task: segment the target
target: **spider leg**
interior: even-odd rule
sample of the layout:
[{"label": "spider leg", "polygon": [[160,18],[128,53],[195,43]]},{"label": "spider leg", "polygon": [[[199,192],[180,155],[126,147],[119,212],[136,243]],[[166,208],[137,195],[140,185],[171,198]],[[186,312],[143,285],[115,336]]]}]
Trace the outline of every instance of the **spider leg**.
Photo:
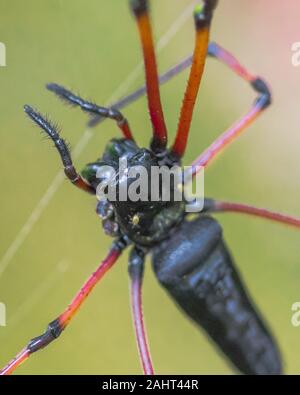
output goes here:
[{"label": "spider leg", "polygon": [[209,41],[209,31],[214,9],[218,2],[214,0],[205,0],[203,6],[200,5],[196,7],[194,15],[196,31],[195,46],[193,56],[193,60],[189,78],[182,106],[175,139],[171,152],[176,158],[181,158],[184,154],[186,148],[188,136],[192,119],[193,112],[201,81],[205,65]]},{"label": "spider leg", "polygon": [[12,373],[23,362],[30,357],[30,355],[49,345],[53,341],[60,336],[62,332],[67,326],[92,290],[104,275],[113,265],[116,262],[122,251],[128,244],[123,240],[115,242],[107,256],[101,263],[95,271],[84,284],[71,303],[63,313],[59,315],[56,319],[49,324],[45,333],[31,340],[23,350],[0,371],[0,375],[7,375]]},{"label": "spider leg", "polygon": [[216,213],[221,212],[227,212],[240,213],[255,216],[288,225],[298,228],[300,228],[300,218],[272,211],[267,209],[255,207],[247,204],[222,201],[211,199],[205,199],[204,207],[203,211],[206,212]]},{"label": "spider leg", "polygon": [[[190,67],[193,61],[193,55],[189,55],[180,62],[172,67],[164,73],[159,76],[159,84],[161,85],[166,83],[179,74],[183,71]],[[133,92],[118,100],[111,104],[110,108],[118,109],[119,110],[125,107],[138,99],[144,95],[147,91],[146,86],[144,85]],[[89,121],[88,126],[93,127],[102,122],[107,118],[97,115]],[[216,43],[209,43],[207,55],[215,58],[214,52],[215,53]],[[247,76],[251,76],[246,70],[237,63],[235,70],[238,74]]]},{"label": "spider leg", "polygon": [[239,136],[245,128],[255,121],[260,114],[271,104],[271,92],[266,82],[259,77],[253,75],[246,70],[238,61],[234,56],[218,45],[212,42],[209,47],[209,54],[215,57],[224,63],[241,77],[251,84],[252,87],[259,95],[255,102],[249,111],[226,131],[217,138],[192,164],[193,168],[193,177],[201,167],[207,166],[216,155],[222,151],[225,147]]},{"label": "spider leg", "polygon": [[83,190],[90,193],[95,194],[95,190],[78,174],[72,162],[72,159],[68,148],[66,143],[60,136],[58,132],[54,126],[40,114],[28,105],[24,105],[24,109],[27,115],[45,132],[54,143],[60,155],[64,168],[65,173],[67,177],[74,185]]},{"label": "spider leg", "polygon": [[[192,63],[192,56],[188,56],[180,62],[172,67],[164,73],[159,76],[159,85],[163,84],[167,82],[180,73],[189,67]],[[147,90],[145,85],[144,85],[133,92],[117,101],[110,105],[110,108],[119,109],[119,110],[123,108],[129,104],[135,101],[139,98],[146,94]],[[105,120],[106,119],[98,115],[89,121],[88,126],[93,127]]]},{"label": "spider leg", "polygon": [[117,109],[111,108],[105,108],[89,102],[76,95],[70,91],[59,85],[54,83],[47,84],[47,89],[53,92],[61,99],[65,101],[70,104],[79,106],[84,111],[92,114],[96,114],[102,117],[111,119],[116,121],[117,124],[126,139],[133,139],[130,127],[128,122],[126,118]]},{"label": "spider leg", "polygon": [[145,329],[144,324],[142,306],[142,286],[144,267],[145,253],[142,251],[135,248],[132,250],[129,261],[129,271],[131,286],[130,285],[131,301],[132,313],[136,336],[137,343],[139,351],[140,359],[142,364],[143,370],[145,375],[153,375],[154,373],[152,362]]},{"label": "spider leg", "polygon": [[130,0],[130,6],[136,20],[143,52],[145,71],[148,106],[153,129],[153,138],[151,146],[154,151],[164,151],[167,144],[167,130],[164,118],[160,96],[158,74],[152,33],[152,29],[149,14],[149,4],[148,0]]}]

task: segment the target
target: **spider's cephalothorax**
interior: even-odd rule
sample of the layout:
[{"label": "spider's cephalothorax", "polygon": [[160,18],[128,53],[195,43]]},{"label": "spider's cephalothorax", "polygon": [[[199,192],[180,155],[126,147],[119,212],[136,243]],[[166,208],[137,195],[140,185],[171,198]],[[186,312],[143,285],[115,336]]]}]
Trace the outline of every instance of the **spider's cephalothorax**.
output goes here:
[{"label": "spider's cephalothorax", "polygon": [[[112,139],[108,144],[102,157],[97,161],[87,165],[81,174],[96,191],[100,189],[100,184],[110,168],[114,169],[114,176],[107,174],[112,178],[109,183],[115,191],[114,199],[100,197],[96,210],[103,222],[103,227],[106,233],[113,237],[125,235],[133,242],[144,247],[149,247],[169,236],[171,229],[177,225],[184,217],[184,201],[174,200],[174,191],[177,186],[173,177],[170,183],[170,201],[164,201],[162,195],[162,179],[156,184],[156,173],[152,172],[155,168],[159,171],[163,168],[169,168],[179,164],[170,159],[166,160],[168,153],[157,155],[151,150],[138,147],[134,141],[125,139]],[[148,184],[144,191],[139,190],[139,195],[131,199],[130,188],[144,175],[143,181]],[[158,199],[154,200],[151,194],[151,186],[158,189]],[[131,170],[136,170],[133,176],[129,177]],[[122,163],[126,164],[125,168],[121,169]],[[143,173],[139,171],[142,167]],[[123,186],[123,195],[121,192]]]},{"label": "spider's cephalothorax", "polygon": [[[2,374],[10,373],[33,353],[48,345],[61,334],[92,289],[105,273],[117,260],[121,253],[130,243],[133,247],[129,259],[129,271],[131,282],[132,308],[140,355],[145,374],[154,374],[146,338],[142,312],[141,290],[145,257],[149,251],[152,255],[153,270],[158,280],[177,304],[199,327],[203,328],[237,369],[246,374],[278,374],[282,370],[280,354],[275,341],[250,298],[226,245],[223,239],[222,230],[218,222],[206,214],[214,212],[232,211],[255,215],[291,225],[300,228],[300,219],[245,205],[206,199],[203,212],[197,213],[191,221],[185,211],[185,200],[149,199],[149,190],[145,192],[148,199],[132,199],[129,193],[124,201],[119,188],[115,198],[107,197],[97,203],[97,212],[103,220],[104,230],[116,239],[108,255],[88,280],[65,311],[50,323],[45,333],[31,340],[21,353],[2,370]],[[195,176],[200,166],[204,167],[266,109],[271,102],[271,95],[267,84],[260,78],[247,71],[231,54],[215,43],[209,43],[209,29],[217,0],[204,0],[195,10],[196,43],[193,55],[177,65],[159,77],[157,69],[147,0],[130,0],[131,8],[136,18],[143,51],[146,79],[146,85],[108,109],[89,102],[56,84],[48,84],[48,88],[68,103],[79,106],[85,111],[95,116],[90,124],[96,125],[101,119],[108,118],[115,120],[124,138],[111,140],[100,159],[87,165],[81,175],[77,173],[67,146],[53,125],[29,106],[25,106],[25,111],[47,134],[53,141],[61,157],[66,175],[73,184],[83,190],[95,195],[111,169],[116,172],[104,188],[124,186],[125,178],[127,183],[124,190],[128,192],[138,176],[129,179],[123,176],[139,165],[148,171],[155,167],[162,168],[180,164],[185,151],[194,108],[207,54],[221,61],[251,85],[259,96],[247,114],[226,131],[193,162],[191,175]],[[191,64],[192,65],[182,106],[174,144],[168,149],[167,144],[167,131],[160,99],[159,84],[165,82]],[[148,105],[153,131],[153,136],[149,149],[139,148],[135,142],[128,122],[119,109],[147,92]],[[180,185],[173,181],[169,186],[171,198]],[[126,160],[125,174],[119,171],[120,160]],[[159,196],[165,185],[159,180],[158,185]],[[152,171],[147,179],[148,186],[153,180]]]}]

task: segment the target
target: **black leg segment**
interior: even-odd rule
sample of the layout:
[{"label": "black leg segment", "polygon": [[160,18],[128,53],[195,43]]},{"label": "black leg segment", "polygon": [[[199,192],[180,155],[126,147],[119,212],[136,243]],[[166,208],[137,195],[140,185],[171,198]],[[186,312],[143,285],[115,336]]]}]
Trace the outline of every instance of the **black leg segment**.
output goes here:
[{"label": "black leg segment", "polygon": [[51,83],[46,86],[48,90],[53,92],[61,99],[69,104],[80,107],[83,111],[106,118],[112,119],[116,122],[118,126],[121,130],[125,138],[129,139],[133,139],[132,135],[127,119],[123,116],[121,112],[116,109],[112,108],[108,108],[99,106],[93,103],[87,101],[76,95],[70,91],[63,87],[55,83]]},{"label": "black leg segment", "polygon": [[56,127],[53,125],[44,117],[38,112],[31,107],[25,104],[24,109],[27,115],[45,132],[54,143],[60,155],[64,168],[65,173],[68,178],[73,184],[82,189],[93,194],[95,193],[94,189],[78,174],[72,162],[71,156],[67,145],[64,140],[60,136],[58,132]]}]

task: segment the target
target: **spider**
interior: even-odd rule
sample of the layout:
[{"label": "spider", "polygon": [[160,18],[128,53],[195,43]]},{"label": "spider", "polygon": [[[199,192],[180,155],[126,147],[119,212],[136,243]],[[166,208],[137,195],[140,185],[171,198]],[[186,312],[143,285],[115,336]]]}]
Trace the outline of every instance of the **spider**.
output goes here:
[{"label": "spider", "polygon": [[[280,374],[282,370],[281,358],[275,341],[250,298],[222,236],[222,228],[208,213],[231,211],[252,215],[279,222],[300,228],[300,219],[244,204],[227,202],[206,198],[203,210],[192,217],[185,211],[185,201],[129,201],[102,199],[97,202],[96,211],[101,218],[105,232],[115,239],[106,257],[84,284],[71,303],[57,318],[50,323],[43,334],[31,340],[19,354],[0,371],[2,375],[10,374],[32,354],[47,346],[62,334],[94,287],[116,262],[124,250],[131,244],[132,248],[129,259],[129,272],[131,283],[131,300],[134,323],[139,353],[144,373],[150,375],[154,373],[143,320],[142,305],[142,286],[145,258],[148,253],[152,254],[153,269],[159,281],[183,312],[208,334],[233,365],[243,374]],[[127,158],[128,169],[138,165],[146,167],[180,165],[185,152],[195,104],[205,65],[207,55],[220,61],[252,86],[258,96],[250,110],[221,135],[193,162],[191,176],[195,177],[200,167],[206,168],[211,162],[226,146],[237,138],[271,103],[271,92],[266,82],[243,67],[236,58],[218,44],[209,42],[210,27],[217,0],[205,0],[195,8],[194,16],[195,26],[195,45],[193,54],[160,76],[158,75],[149,12],[149,0],[130,0],[130,7],[137,23],[144,59],[146,85],[108,108],[101,107],[83,99],[58,84],[48,84],[47,88],[65,101],[94,116],[89,125],[95,125],[107,118],[115,121],[124,137],[111,140],[100,158],[86,166],[80,175],[74,167],[68,147],[55,127],[37,111],[28,105],[24,107],[26,113],[53,141],[61,158],[65,173],[73,185],[86,192],[95,195],[99,182],[98,172],[105,164],[117,168],[119,158]],[[167,133],[160,96],[159,85],[166,82],[191,65],[174,144],[168,148]],[[119,110],[139,97],[146,92],[153,134],[149,149],[137,147],[129,123]]]}]

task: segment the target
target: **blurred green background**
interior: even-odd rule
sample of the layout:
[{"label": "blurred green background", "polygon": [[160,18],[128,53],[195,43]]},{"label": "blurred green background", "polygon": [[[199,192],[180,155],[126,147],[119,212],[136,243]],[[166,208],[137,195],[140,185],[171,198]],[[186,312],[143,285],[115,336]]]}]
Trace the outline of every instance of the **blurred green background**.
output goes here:
[{"label": "blurred green background", "polygon": [[[96,200],[76,190],[66,181],[60,185],[33,226],[22,229],[26,237],[9,261],[4,256],[60,170],[60,161],[49,141],[44,141],[39,132],[25,117],[21,107],[26,103],[31,104],[60,124],[66,138],[74,149],[81,139],[87,118],[78,110],[73,110],[63,105],[43,87],[48,81],[60,83],[101,104],[105,104],[114,92],[121,96],[143,83],[142,69],[129,84],[127,78],[141,60],[137,31],[126,0],[76,0],[18,1],[0,0],[0,39],[7,47],[7,67],[0,67],[0,167],[1,171],[0,240],[0,301],[7,306],[7,327],[0,327],[0,365],[4,365],[33,337],[41,333],[49,322],[64,309],[86,278],[104,256],[111,242],[103,233],[100,222],[94,212]],[[300,40],[299,20],[300,6],[296,0],[290,0],[287,4],[277,0],[234,0],[220,2],[213,24],[212,38],[233,52],[250,70],[266,77],[273,87],[274,104],[245,135],[222,155],[206,173],[206,195],[254,204],[275,209],[300,216],[299,129],[300,69],[291,65],[291,43]],[[34,356],[17,371],[22,374],[132,374],[141,372],[136,349],[129,308],[126,253],[97,288],[66,332],[46,350]],[[287,373],[300,373],[300,327],[296,328],[291,325],[291,305],[300,300],[300,253],[299,234],[294,229],[247,217],[225,214],[217,216],[224,227],[225,237],[253,296],[274,331],[282,351]],[[217,373],[232,374],[233,370],[202,333],[182,316],[158,284],[147,264],[144,291],[144,307],[155,370],[160,373]],[[223,66],[209,59],[195,114],[185,164],[189,164],[206,146],[250,106],[255,96],[251,89]],[[194,38],[192,15],[185,19],[187,8],[194,2],[185,0],[151,0],[155,35],[157,41],[173,26],[177,31],[159,53],[159,67],[162,72],[192,51]],[[185,73],[162,88],[162,97],[171,139],[174,133],[187,77]],[[109,138],[119,133],[113,122],[106,122],[85,139],[86,144],[75,161],[78,168],[99,156]],[[145,98],[125,109],[140,144],[147,146],[151,132]]]}]

